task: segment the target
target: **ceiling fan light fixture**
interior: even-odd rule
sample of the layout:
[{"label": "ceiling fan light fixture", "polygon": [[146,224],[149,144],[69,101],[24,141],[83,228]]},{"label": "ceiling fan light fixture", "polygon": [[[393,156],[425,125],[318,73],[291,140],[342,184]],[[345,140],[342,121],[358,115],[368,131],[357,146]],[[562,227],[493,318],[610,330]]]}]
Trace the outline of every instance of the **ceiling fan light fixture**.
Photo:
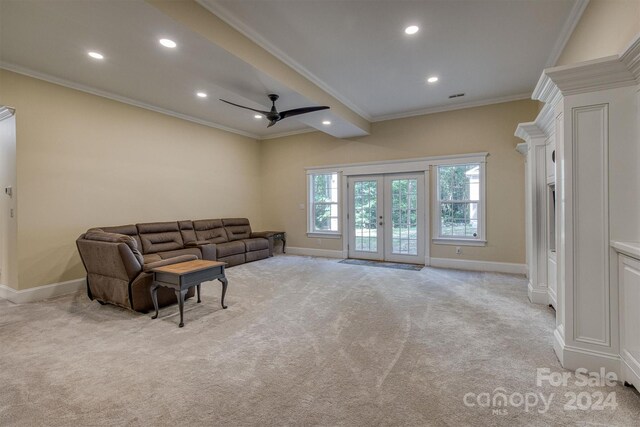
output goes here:
[{"label": "ceiling fan light fixture", "polygon": [[278,122],[286,118],[331,108],[327,106],[314,106],[298,108],[278,112],[275,103],[280,97],[276,94],[269,94],[268,97],[272,103],[271,109],[269,111],[256,109],[238,104],[222,99],[220,101],[237,107],[255,112],[254,118],[258,119],[264,116],[269,122],[268,127],[274,126]]}]

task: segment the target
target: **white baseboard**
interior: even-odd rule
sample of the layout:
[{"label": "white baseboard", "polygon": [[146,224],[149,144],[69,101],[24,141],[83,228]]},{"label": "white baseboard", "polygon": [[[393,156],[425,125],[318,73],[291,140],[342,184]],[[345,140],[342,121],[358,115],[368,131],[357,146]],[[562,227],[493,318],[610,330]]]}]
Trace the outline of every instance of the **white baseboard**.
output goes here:
[{"label": "white baseboard", "polygon": [[552,288],[548,288],[548,301],[555,309],[557,306],[557,295],[555,291]]},{"label": "white baseboard", "polygon": [[622,376],[621,379],[626,382],[633,385],[636,389],[640,391],[640,373],[637,373],[629,363],[623,358],[621,358],[621,371]]},{"label": "white baseboard", "polygon": [[591,372],[598,372],[602,367],[608,372],[614,372],[620,379],[621,375],[621,360],[620,355],[601,352],[575,347],[567,346],[557,330],[554,333],[554,350],[563,368],[574,371],[580,368],[584,368]]},{"label": "white baseboard", "polygon": [[538,304],[549,305],[549,295],[548,291],[546,287],[542,288],[535,288],[530,281],[528,284],[528,296],[531,303]]},{"label": "white baseboard", "polygon": [[559,361],[562,367],[564,365],[564,354],[563,350],[565,346],[564,338],[558,329],[554,329],[553,348]]},{"label": "white baseboard", "polygon": [[286,247],[286,253],[289,254],[294,255],[313,256],[317,257],[338,258],[344,258],[342,250],[338,250],[316,249],[312,248],[290,247]]},{"label": "white baseboard", "polygon": [[495,262],[470,260],[443,258],[432,258],[430,260],[430,266],[434,267],[456,269],[477,271],[506,273],[515,274],[527,274],[527,264],[522,264]]},{"label": "white baseboard", "polygon": [[5,285],[0,285],[0,297],[8,300],[14,303],[19,304],[38,301],[76,292],[80,290],[86,289],[86,279],[84,278],[72,280],[23,290],[16,290]]}]

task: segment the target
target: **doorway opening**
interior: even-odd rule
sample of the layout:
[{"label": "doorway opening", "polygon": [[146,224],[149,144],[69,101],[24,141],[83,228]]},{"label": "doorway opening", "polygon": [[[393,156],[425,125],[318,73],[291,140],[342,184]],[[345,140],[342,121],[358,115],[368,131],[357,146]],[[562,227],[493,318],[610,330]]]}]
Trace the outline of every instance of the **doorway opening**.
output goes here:
[{"label": "doorway opening", "polygon": [[17,262],[17,254],[16,195],[16,122],[14,109],[0,105],[0,285],[6,285],[17,289],[17,271],[15,267]]},{"label": "doorway opening", "polygon": [[350,258],[418,264],[425,264],[425,248],[427,237],[425,226],[426,211],[425,173],[404,173],[402,174],[391,174],[356,176],[348,177],[347,185],[348,191],[348,212],[347,216],[349,231],[348,254]]}]

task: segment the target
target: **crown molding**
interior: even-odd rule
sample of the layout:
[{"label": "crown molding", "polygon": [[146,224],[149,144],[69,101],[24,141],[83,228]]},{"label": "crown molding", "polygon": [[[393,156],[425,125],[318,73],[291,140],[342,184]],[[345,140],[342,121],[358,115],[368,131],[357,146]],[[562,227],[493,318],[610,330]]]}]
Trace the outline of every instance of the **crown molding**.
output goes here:
[{"label": "crown molding", "polygon": [[635,78],[636,82],[640,84],[640,33],[638,33],[630,43],[623,53],[620,58],[623,63],[627,66],[628,70],[632,73]]},{"label": "crown molding", "polygon": [[525,123],[520,123],[516,129],[515,136],[523,140],[528,143],[533,139],[538,138],[546,138],[547,135],[543,129],[539,127],[536,122],[527,122]]},{"label": "crown molding", "polygon": [[529,150],[529,144],[526,142],[521,143],[517,144],[515,150],[524,156],[526,156]]},{"label": "crown molding", "polygon": [[536,118],[535,122],[539,129],[540,129],[548,136],[555,134],[555,107],[560,98],[559,96],[558,99],[555,103],[545,104],[540,112]]},{"label": "crown molding", "polygon": [[545,69],[534,90],[532,97],[546,103],[550,103],[560,96],[566,96],[634,85],[640,81],[640,41],[637,37],[622,55],[615,55],[571,65]]},{"label": "crown molding", "polygon": [[640,82],[640,32],[634,38],[625,50],[620,54],[563,66],[548,68],[544,70],[533,92],[532,98],[546,103],[555,104],[562,96],[566,96],[635,85]]},{"label": "crown molding", "polygon": [[482,100],[466,102],[443,106],[433,107],[405,112],[378,116],[374,117],[372,121],[377,122],[404,118],[430,114],[457,110],[476,107],[527,99],[532,98],[529,92]]},{"label": "crown molding", "polygon": [[94,88],[33,70],[13,64],[4,62],[0,62],[0,69],[4,69],[13,72],[83,92],[152,111],[220,130],[236,134],[258,140],[262,138],[259,135],[226,126],[213,122],[205,120],[181,113],[152,105],[137,100]]},{"label": "crown molding", "polygon": [[196,0],[197,3],[217,16],[239,32],[298,73],[353,111],[368,121],[372,121],[371,115],[367,113],[341,94],[332,88],[310,71],[285,53],[244,23],[226,8],[217,2],[204,0]]},{"label": "crown molding", "polygon": [[569,14],[569,15],[562,28],[558,38],[547,60],[545,67],[550,67],[555,66],[574,30],[589,3],[590,0],[576,0]]}]

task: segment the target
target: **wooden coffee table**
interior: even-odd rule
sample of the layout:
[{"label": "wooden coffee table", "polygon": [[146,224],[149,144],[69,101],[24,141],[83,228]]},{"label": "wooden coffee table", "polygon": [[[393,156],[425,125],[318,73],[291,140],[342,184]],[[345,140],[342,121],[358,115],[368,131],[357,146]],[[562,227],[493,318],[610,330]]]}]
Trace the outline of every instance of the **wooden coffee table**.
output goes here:
[{"label": "wooden coffee table", "polygon": [[202,282],[218,280],[222,283],[222,289],[221,304],[223,309],[228,308],[224,304],[224,300],[228,284],[225,274],[225,262],[201,260],[195,260],[159,267],[153,269],[153,282],[151,288],[151,295],[155,310],[152,319],[156,319],[158,315],[157,288],[161,286],[173,289],[175,292],[179,303],[180,319],[179,327],[183,327],[184,298],[190,288],[196,285],[197,293],[197,303],[201,303],[200,294],[200,286]]}]

